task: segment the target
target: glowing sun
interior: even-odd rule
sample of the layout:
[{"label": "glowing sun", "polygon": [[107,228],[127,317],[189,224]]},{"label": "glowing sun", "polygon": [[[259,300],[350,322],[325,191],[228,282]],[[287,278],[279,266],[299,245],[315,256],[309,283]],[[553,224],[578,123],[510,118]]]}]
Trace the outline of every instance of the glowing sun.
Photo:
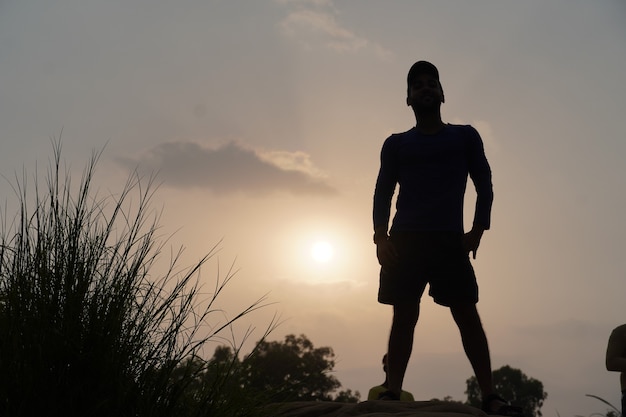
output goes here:
[{"label": "glowing sun", "polygon": [[316,241],[311,247],[310,253],[313,260],[319,263],[326,263],[332,260],[334,255],[334,251],[333,247],[329,242],[325,241]]}]

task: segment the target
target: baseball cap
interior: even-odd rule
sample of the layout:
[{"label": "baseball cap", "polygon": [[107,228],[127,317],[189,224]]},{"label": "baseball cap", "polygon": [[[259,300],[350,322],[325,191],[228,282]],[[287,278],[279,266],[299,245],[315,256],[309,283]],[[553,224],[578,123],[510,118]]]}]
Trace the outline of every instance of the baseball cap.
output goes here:
[{"label": "baseball cap", "polygon": [[417,62],[413,64],[409,71],[407,78],[407,84],[410,86],[413,82],[416,76],[420,74],[428,74],[434,76],[439,81],[439,74],[438,70],[435,65],[427,61],[417,61]]}]

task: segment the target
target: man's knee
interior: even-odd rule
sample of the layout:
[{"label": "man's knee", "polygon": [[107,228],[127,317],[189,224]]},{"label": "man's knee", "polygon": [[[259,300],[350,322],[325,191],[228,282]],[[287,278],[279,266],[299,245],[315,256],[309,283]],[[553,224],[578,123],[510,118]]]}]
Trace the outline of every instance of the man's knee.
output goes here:
[{"label": "man's knee", "polygon": [[461,303],[459,304],[450,306],[450,310],[455,321],[460,328],[469,326],[472,327],[478,326],[482,326],[480,318],[475,303]]},{"label": "man's knee", "polygon": [[417,322],[419,315],[419,303],[417,304],[408,304],[394,305],[393,314],[393,320],[394,324],[404,326],[415,326]]}]

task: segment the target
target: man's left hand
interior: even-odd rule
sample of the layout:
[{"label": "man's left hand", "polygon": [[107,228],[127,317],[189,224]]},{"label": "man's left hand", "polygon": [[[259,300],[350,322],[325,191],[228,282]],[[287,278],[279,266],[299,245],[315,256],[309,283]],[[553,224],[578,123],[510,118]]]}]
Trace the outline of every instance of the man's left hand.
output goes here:
[{"label": "man's left hand", "polygon": [[463,244],[464,248],[469,255],[471,251],[473,259],[476,259],[477,252],[484,230],[481,226],[476,225],[468,232],[464,234],[463,239]]}]

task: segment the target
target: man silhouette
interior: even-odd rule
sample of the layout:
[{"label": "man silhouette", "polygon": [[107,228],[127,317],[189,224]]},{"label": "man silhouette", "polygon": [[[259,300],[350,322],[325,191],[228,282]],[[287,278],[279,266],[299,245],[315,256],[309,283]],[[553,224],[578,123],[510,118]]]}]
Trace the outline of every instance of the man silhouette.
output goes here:
[{"label": "man silhouette", "polygon": [[[378,302],[393,305],[393,316],[388,347],[388,390],[381,394],[380,399],[397,400],[401,392],[403,380],[412,350],[414,331],[419,315],[420,299],[428,283],[429,293],[437,304],[449,307],[460,332],[465,352],[472,366],[483,396],[482,408],[486,413],[513,416],[521,416],[521,408],[511,406],[494,392],[488,342],[477,310],[478,290],[476,279],[469,257],[470,252],[475,258],[484,231],[490,228],[490,219],[493,196],[490,166],[485,155],[481,138],[477,131],[469,125],[453,125],[442,122],[440,107],[445,100],[438,69],[430,62],[418,61],[410,68],[407,79],[407,105],[411,107],[416,119],[416,126],[406,132],[392,135],[382,145],[380,167],[375,189],[373,205],[374,240],[381,269]],[[463,224],[463,204],[468,175],[472,180],[477,193],[476,206],[471,230],[465,234]],[[395,214],[388,234],[392,198],[397,184],[399,187]]]}]

